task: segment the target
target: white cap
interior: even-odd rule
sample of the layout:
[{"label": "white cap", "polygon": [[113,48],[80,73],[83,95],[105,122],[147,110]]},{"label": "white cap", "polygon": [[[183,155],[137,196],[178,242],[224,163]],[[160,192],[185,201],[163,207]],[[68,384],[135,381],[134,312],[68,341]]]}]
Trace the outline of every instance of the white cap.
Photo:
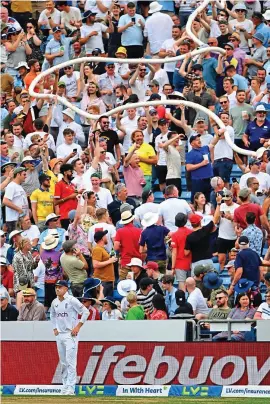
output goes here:
[{"label": "white cap", "polygon": [[29,67],[27,63],[23,61],[21,63],[20,61],[15,69],[19,69],[20,67],[24,67],[29,70]]},{"label": "white cap", "polygon": [[6,234],[7,233],[2,230],[0,230],[0,236],[2,236]]},{"label": "white cap", "polygon": [[49,214],[46,218],[45,224],[47,224],[48,221],[53,219],[60,218],[60,215],[56,215],[55,213],[50,213],[52,214]]}]

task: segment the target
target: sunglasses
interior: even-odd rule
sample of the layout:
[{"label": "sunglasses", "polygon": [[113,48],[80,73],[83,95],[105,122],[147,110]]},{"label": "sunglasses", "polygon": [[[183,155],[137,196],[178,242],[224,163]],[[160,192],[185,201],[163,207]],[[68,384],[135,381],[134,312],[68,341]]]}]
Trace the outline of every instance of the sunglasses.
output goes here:
[{"label": "sunglasses", "polygon": [[264,297],[269,298],[270,298],[270,295],[267,295]]},{"label": "sunglasses", "polygon": [[105,125],[109,125],[109,121],[104,121],[106,122],[103,121],[104,126]]},{"label": "sunglasses", "polygon": [[235,10],[236,13],[244,13],[246,11],[244,10]]},{"label": "sunglasses", "polygon": [[58,218],[54,219],[52,219],[51,222],[57,222],[58,220]]},{"label": "sunglasses", "polygon": [[238,40],[233,38],[229,40],[232,42],[234,42]]},{"label": "sunglasses", "polygon": [[232,48],[228,47],[223,49],[227,50],[234,50]]},{"label": "sunglasses", "polygon": [[212,45],[216,43],[214,42],[208,42],[208,45]]},{"label": "sunglasses", "polygon": [[140,69],[140,72],[146,72],[146,69]]},{"label": "sunglasses", "polygon": [[229,102],[227,101],[220,101],[220,103],[221,105],[226,104]]},{"label": "sunglasses", "polygon": [[108,69],[113,69],[114,67],[114,65],[109,66],[111,65],[107,66]]},{"label": "sunglasses", "polygon": [[5,235],[1,235],[0,237],[5,238],[7,236]]},{"label": "sunglasses", "polygon": [[64,70],[71,70],[73,68],[69,67],[65,67]]},{"label": "sunglasses", "polygon": [[220,300],[224,298],[224,296],[220,297],[216,297],[216,300]]}]

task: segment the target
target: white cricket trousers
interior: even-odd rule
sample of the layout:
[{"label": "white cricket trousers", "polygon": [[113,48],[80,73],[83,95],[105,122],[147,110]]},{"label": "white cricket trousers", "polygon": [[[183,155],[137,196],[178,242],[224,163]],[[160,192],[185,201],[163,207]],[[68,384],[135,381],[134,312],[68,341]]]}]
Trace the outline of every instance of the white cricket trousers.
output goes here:
[{"label": "white cricket trousers", "polygon": [[77,337],[73,337],[70,332],[66,333],[59,333],[56,337],[57,346],[61,367],[62,381],[64,388],[69,389],[74,391],[75,389],[77,373],[76,371],[77,363],[78,339]]}]

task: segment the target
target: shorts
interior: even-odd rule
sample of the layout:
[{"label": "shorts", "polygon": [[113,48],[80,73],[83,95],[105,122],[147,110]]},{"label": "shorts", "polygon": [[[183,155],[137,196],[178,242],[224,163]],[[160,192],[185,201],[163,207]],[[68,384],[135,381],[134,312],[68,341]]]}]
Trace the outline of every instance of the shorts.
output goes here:
[{"label": "shorts", "polygon": [[229,160],[220,161],[222,160],[214,161],[213,168],[214,176],[218,176],[222,178],[224,182],[230,182],[230,178],[233,165],[233,161],[228,159]]},{"label": "shorts", "polygon": [[217,238],[217,249],[218,253],[223,254],[227,254],[231,249],[235,247],[235,241],[237,240],[229,240],[221,238]]},{"label": "shorts", "polygon": [[178,282],[185,282],[187,278],[191,276],[191,271],[189,270],[175,269],[175,277]]},{"label": "shorts", "polygon": [[157,165],[156,167],[157,171],[157,177],[159,181],[159,184],[163,184],[166,183],[167,170],[167,166],[161,166]]}]

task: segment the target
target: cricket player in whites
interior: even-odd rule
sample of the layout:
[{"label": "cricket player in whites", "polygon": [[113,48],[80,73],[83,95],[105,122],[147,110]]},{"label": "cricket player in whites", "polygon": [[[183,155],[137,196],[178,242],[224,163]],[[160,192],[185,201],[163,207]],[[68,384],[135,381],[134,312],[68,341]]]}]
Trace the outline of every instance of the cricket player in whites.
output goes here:
[{"label": "cricket player in whites", "polygon": [[[79,300],[68,293],[68,283],[64,280],[58,280],[55,285],[56,293],[57,297],[53,301],[51,307],[51,320],[56,338],[58,352],[61,365],[62,380],[63,386],[62,395],[74,395],[77,375],[76,369],[77,365],[78,335],[80,329],[89,316],[89,312],[83,304]],[[79,321],[78,319],[78,314],[82,315]]]}]

